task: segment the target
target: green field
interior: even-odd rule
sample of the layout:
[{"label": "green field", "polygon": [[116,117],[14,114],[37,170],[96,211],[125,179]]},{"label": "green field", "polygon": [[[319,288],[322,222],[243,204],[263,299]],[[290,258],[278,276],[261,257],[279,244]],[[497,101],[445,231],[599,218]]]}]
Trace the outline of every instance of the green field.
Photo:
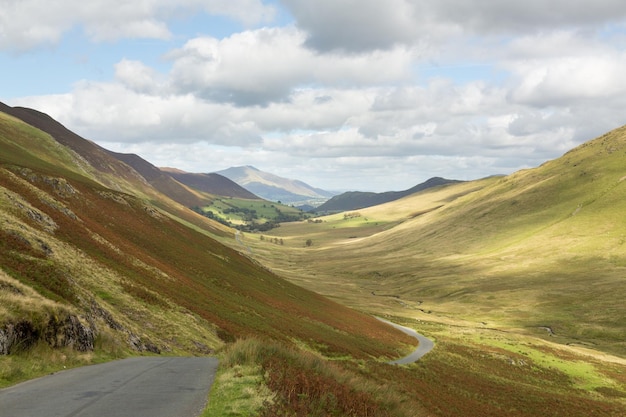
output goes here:
[{"label": "green field", "polygon": [[242,230],[249,231],[253,230],[258,231],[265,231],[279,226],[279,223],[284,222],[296,221],[304,219],[308,216],[297,208],[277,203],[261,200],[253,200],[225,197],[216,197],[210,205],[195,208],[194,210],[209,218],[214,219],[226,225]]},{"label": "green field", "polygon": [[[262,237],[248,233],[245,240],[254,258],[291,281],[369,314],[392,316],[434,338],[438,347],[413,371],[431,379],[434,367],[446,365],[446,377],[467,378],[485,391],[469,393],[458,387],[458,395],[504,404],[509,391],[522,392],[527,383],[543,389],[552,398],[571,395],[571,406],[560,410],[566,415],[586,415],[574,405],[589,400],[598,401],[599,415],[620,415],[626,402],[626,304],[626,217],[626,129],[618,129],[538,168],[513,174],[431,189],[389,204],[297,223],[285,224]],[[537,414],[510,411],[510,415],[560,415],[537,411],[551,401],[540,392],[528,393],[526,406]],[[272,239],[280,239],[283,245],[267,245]],[[490,415],[483,403],[480,415]],[[510,398],[512,411],[517,395]],[[508,375],[497,374],[506,367]],[[444,415],[475,415],[458,413]]]}]

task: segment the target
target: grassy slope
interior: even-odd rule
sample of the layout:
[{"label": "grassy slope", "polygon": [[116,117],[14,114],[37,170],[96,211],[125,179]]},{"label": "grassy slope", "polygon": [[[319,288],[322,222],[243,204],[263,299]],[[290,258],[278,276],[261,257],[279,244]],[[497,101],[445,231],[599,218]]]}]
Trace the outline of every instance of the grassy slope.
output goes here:
[{"label": "grassy slope", "polygon": [[[626,321],[624,270],[626,224],[623,215],[626,202],[626,129],[622,128],[596,139],[539,168],[521,171],[510,176],[440,187],[386,205],[325,217],[318,223],[286,224],[271,233],[285,242],[283,246],[272,245],[248,234],[246,241],[257,258],[291,280],[367,312],[396,315],[437,339],[438,347],[413,376],[436,381],[436,367],[447,376],[458,375],[458,385],[447,378],[448,387],[432,388],[433,410],[447,401],[458,406],[447,394],[469,396],[481,403],[479,415],[499,414],[486,403],[525,408],[529,416],[552,401],[538,392],[527,392],[529,382],[551,396],[571,396],[569,406],[562,406],[558,411],[570,415],[585,415],[581,401],[598,400],[599,415],[621,415],[626,394],[624,360],[601,352],[626,355]],[[461,380],[466,378],[481,389],[466,393]],[[591,389],[605,394],[589,397],[580,389]],[[509,375],[496,377],[496,368],[506,367]],[[314,243],[306,248],[307,238]]]},{"label": "grassy slope", "polygon": [[321,224],[286,225],[278,232],[287,242],[309,236],[319,246],[292,254],[305,264],[315,262],[317,270],[327,271],[329,275],[342,274],[349,282],[358,282],[365,294],[374,291],[398,294],[410,302],[422,301],[423,308],[451,315],[504,326],[521,326],[536,330],[540,326],[549,326],[565,342],[593,343],[603,350],[626,353],[623,339],[626,311],[621,302],[626,293],[623,283],[626,226],[623,216],[625,202],[626,130],[620,129],[570,152],[563,157],[532,170],[525,170],[504,178],[492,178],[476,182],[454,185],[419,194],[397,203],[359,211],[359,217],[345,219],[340,215],[330,216]]},{"label": "grassy slope", "polygon": [[[378,323],[287,283],[239,254],[209,240],[201,225],[182,222],[160,214],[142,199],[109,190],[69,169],[63,171],[76,193],[69,193],[63,182],[54,181],[62,171],[29,153],[7,145],[0,134],[2,164],[14,165],[2,170],[0,211],[3,229],[16,231],[31,244],[1,251],[7,261],[32,266],[26,275],[11,270],[12,277],[0,274],[2,296],[40,276],[38,270],[68,281],[74,297],[70,303],[45,281],[38,284],[48,300],[62,297],[55,303],[45,301],[55,309],[84,311],[83,298],[91,295],[127,328],[162,347],[170,347],[177,352],[198,350],[197,341],[214,348],[233,335],[279,338],[280,343],[253,342],[250,355],[239,356],[240,343],[224,352],[226,370],[221,375],[250,376],[252,388],[261,381],[277,395],[275,402],[261,409],[265,416],[298,409],[309,415],[363,415],[358,406],[377,416],[478,416],[595,415],[618,416],[626,414],[626,370],[618,360],[583,355],[579,349],[565,349],[532,337],[489,327],[502,323],[492,311],[486,315],[495,319],[487,327],[475,323],[479,313],[466,308],[471,291],[438,299],[438,287],[462,276],[470,269],[463,257],[474,259],[473,270],[486,270],[499,255],[477,240],[477,249],[462,251],[473,240],[468,237],[464,245],[423,245],[417,230],[432,243],[440,237],[426,226],[438,220],[438,232],[453,233],[455,225],[438,216],[445,210],[462,213],[499,183],[498,179],[433,190],[418,199],[330,219],[325,222],[287,225],[273,231],[285,239],[282,246],[248,233],[242,238],[257,257],[271,264],[274,270],[369,312],[389,314],[437,340],[436,350],[414,366],[395,367],[370,359],[386,351],[392,354],[397,345],[385,343],[396,337]],[[32,359],[19,355],[0,359],[0,371],[14,380]],[[99,343],[112,352],[121,336],[110,330],[107,340]],[[28,310],[18,295],[11,315],[23,314]],[[14,151],[32,170],[15,167]],[[423,287],[434,295],[418,306]],[[417,310],[426,306],[442,308],[429,315]],[[53,361],[61,363],[66,352],[49,354]],[[218,239],[241,246],[226,233]],[[400,299],[388,296],[401,289],[407,290]],[[306,238],[314,241],[312,247],[305,247]],[[319,352],[336,359],[326,361]],[[52,255],[45,255],[45,246],[52,250]],[[82,220],[72,219],[69,210]],[[219,331],[208,323],[218,323]],[[220,385],[228,386],[228,377]]]},{"label": "grassy slope", "polygon": [[[85,316],[96,315],[94,303],[108,312],[110,318],[125,330],[110,329],[101,313],[96,319],[98,327],[116,349],[128,350],[127,340],[129,332],[157,346],[165,352],[202,354],[236,338],[254,336],[279,340],[287,344],[295,343],[330,356],[350,355],[356,358],[395,357],[412,341],[374,319],[351,310],[283,280],[244,256],[208,237],[201,223],[189,227],[189,223],[178,221],[180,210],[175,216],[156,209],[146,200],[106,188],[89,175],[89,167],[80,167],[75,154],[60,146],[47,135],[7,116],[0,115],[0,221],[2,235],[1,266],[3,271],[0,288],[3,297],[9,297],[16,280],[34,289],[47,301],[41,304],[43,318],[66,310]],[[19,294],[13,296],[10,311],[2,314],[2,324],[32,315],[33,301]],[[3,380],[13,378],[10,366],[3,370]],[[167,207],[167,199],[162,199],[162,207]],[[17,359],[7,358],[3,365]]]}]

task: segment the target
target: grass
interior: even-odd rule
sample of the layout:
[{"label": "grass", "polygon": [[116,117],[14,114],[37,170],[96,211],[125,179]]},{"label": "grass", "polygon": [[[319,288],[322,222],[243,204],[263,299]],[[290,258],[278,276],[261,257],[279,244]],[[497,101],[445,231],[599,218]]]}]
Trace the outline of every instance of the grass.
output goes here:
[{"label": "grass", "polygon": [[[624,271],[626,224],[623,219],[626,186],[623,169],[626,164],[626,129],[619,129],[534,170],[525,170],[505,178],[492,178],[431,189],[399,201],[354,212],[323,217],[313,222],[286,223],[265,237],[265,242],[248,234],[246,241],[254,258],[294,282],[369,314],[390,314],[437,338],[437,348],[415,367],[400,374],[370,363],[366,369],[379,377],[389,374],[388,384],[406,380],[408,385],[425,378],[432,386],[418,385],[422,391],[413,393],[434,415],[588,415],[592,410],[603,416],[624,414],[625,341]],[[281,239],[283,245],[267,245],[268,240]]]},{"label": "grass", "polygon": [[238,341],[222,350],[219,355],[220,359],[220,364],[216,378],[211,390],[207,407],[201,417],[242,416],[256,416],[265,404],[272,401],[273,395],[264,382],[264,374],[261,364],[258,359],[261,342],[253,339],[247,339]]},{"label": "grass", "polygon": [[[331,361],[317,354],[280,344],[269,340],[247,339],[238,341],[226,349],[221,356],[221,369],[217,383],[211,391],[209,405],[203,416],[246,415],[274,416],[278,415],[321,416],[333,415],[352,416],[370,415],[371,416],[406,415],[397,398],[378,385],[343,366],[344,362],[352,360]],[[228,399],[235,399],[232,403]]]},{"label": "grass", "polygon": [[[285,223],[264,237],[248,233],[237,242],[235,235],[153,193],[124,181],[117,192],[101,185],[61,148],[47,156],[52,139],[4,117],[0,126],[0,229],[3,233],[0,296],[1,324],[29,318],[44,323],[49,314],[71,312],[93,317],[100,331],[95,352],[87,354],[51,349],[42,342],[0,360],[4,385],[57,369],[129,354],[128,332],[159,347],[165,354],[209,354],[220,350],[221,364],[208,415],[243,414],[269,415],[518,416],[620,416],[626,414],[626,366],[619,356],[624,354],[624,246],[626,230],[623,219],[624,183],[624,132],[617,131],[540,168],[509,176],[436,188],[386,205],[322,218],[320,222]],[[435,349],[415,365],[391,366],[385,362],[407,354],[416,341],[370,317],[373,313],[414,328],[437,341]],[[60,192],[63,178],[75,192]],[[229,248],[208,237],[213,234],[235,248]],[[322,292],[359,312],[317,294]]]},{"label": "grass", "polygon": [[482,327],[444,324],[404,319],[395,316],[395,321],[420,330],[436,340],[436,349],[414,365],[392,366],[379,361],[359,360],[350,357],[332,360],[298,347],[281,345],[271,341],[255,339],[239,340],[221,353],[220,375],[210,394],[209,408],[203,417],[223,415],[311,415],[448,416],[563,416],[619,416],[626,412],[626,374],[624,370],[625,360],[609,361],[594,352],[583,354],[577,350],[516,333]]},{"label": "grass", "polygon": [[217,375],[209,396],[209,400],[207,408],[203,412],[202,417],[251,416],[256,416],[267,401],[271,401],[273,396],[271,392],[263,382],[263,375],[261,367],[253,364],[245,365],[238,364],[228,368],[221,368]]}]

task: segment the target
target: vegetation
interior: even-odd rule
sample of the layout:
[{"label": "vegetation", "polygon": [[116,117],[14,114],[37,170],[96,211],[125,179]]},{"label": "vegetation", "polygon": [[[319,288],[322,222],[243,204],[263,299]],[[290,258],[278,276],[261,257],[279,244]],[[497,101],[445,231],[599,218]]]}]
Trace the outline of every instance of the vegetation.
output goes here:
[{"label": "vegetation", "polygon": [[[292,281],[355,308],[373,314],[391,314],[437,340],[436,348],[414,369],[405,369],[402,377],[375,364],[367,369],[380,377],[390,372],[387,382],[401,381],[428,394],[413,393],[434,415],[589,415],[619,415],[624,412],[625,332],[624,244],[626,229],[623,218],[625,196],[626,128],[622,128],[588,143],[536,169],[522,171],[512,175],[432,188],[391,203],[352,212],[322,217],[320,221],[285,224],[268,238],[284,239],[281,247],[251,244],[254,257]],[[301,241],[315,241],[315,247],[304,248]]]},{"label": "vegetation", "polygon": [[[254,415],[267,416],[293,415],[298,416],[326,416],[330,415],[353,416],[373,416],[406,415],[394,396],[389,397],[389,392],[382,386],[361,376],[344,365],[344,361],[330,361],[316,354],[285,346],[269,340],[245,339],[231,345],[222,356],[222,372],[221,381],[232,375],[235,379],[244,378],[244,370],[251,370],[258,382],[248,387],[249,392],[260,392],[263,402],[249,400],[248,404],[257,404],[250,412],[255,411]],[[234,398],[241,389],[236,383],[222,383],[213,387],[211,397]],[[205,416],[229,415],[223,407],[210,405]],[[246,411],[236,415],[248,415]]]},{"label": "vegetation", "polygon": [[233,198],[217,198],[213,200],[211,205],[203,207],[194,207],[193,210],[204,216],[241,231],[252,232],[250,231],[264,232],[280,226],[280,223],[297,221],[305,219],[308,215],[300,210],[293,207],[261,200],[252,200]]},{"label": "vegetation", "polygon": [[[7,116],[1,116],[0,130],[0,331],[8,331],[23,322],[33,329],[28,345],[14,345],[10,356],[0,356],[0,379],[4,385],[66,366],[123,355],[153,353],[185,355],[209,354],[241,338],[264,337],[288,346],[297,344],[329,357],[379,358],[383,360],[398,356],[407,350],[413,340],[373,319],[285,281],[240,253],[223,245],[214,238],[235,240],[231,229],[227,235],[223,229],[146,188],[143,181],[120,180],[122,191],[106,186],[100,174],[75,153],[55,142],[52,137]],[[61,360],[44,336],[48,326],[69,315],[77,317],[96,332],[96,350],[85,353],[65,354],[67,361]],[[49,365],[37,366],[29,351],[50,348]],[[20,367],[29,367],[33,372],[18,372]],[[267,211],[277,212],[276,208],[266,207]]]},{"label": "vegetation", "polygon": [[[617,130],[536,169],[504,177],[434,187],[388,204],[306,221],[281,223],[281,227],[245,240],[237,233],[178,205],[130,176],[120,179],[86,162],[90,159],[56,143],[52,137],[13,118],[0,114],[0,332],[24,322],[39,336],[62,317],[75,316],[96,330],[95,347],[87,351],[52,346],[45,337],[31,339],[0,358],[0,385],[4,386],[66,367],[137,354],[220,355],[221,365],[205,415],[362,416],[626,416],[624,271],[626,130]],[[377,315],[416,329],[436,341],[435,349],[416,364],[395,367],[386,363],[413,350],[415,340],[371,317]],[[242,224],[255,215],[268,220],[276,208],[222,198],[224,206],[200,209],[228,215]]]}]

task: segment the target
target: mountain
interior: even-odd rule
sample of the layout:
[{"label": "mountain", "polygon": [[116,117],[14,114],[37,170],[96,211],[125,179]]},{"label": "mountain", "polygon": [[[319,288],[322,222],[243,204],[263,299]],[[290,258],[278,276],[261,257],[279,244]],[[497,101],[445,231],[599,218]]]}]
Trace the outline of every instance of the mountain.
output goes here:
[{"label": "mountain", "polygon": [[[0,149],[0,387],[69,367],[134,355],[220,355],[220,367],[209,403],[221,403],[224,408],[207,415],[231,415],[234,407],[248,415],[369,415],[383,417],[462,416],[549,416],[626,415],[625,360],[604,352],[624,352],[624,300],[626,172],[626,130],[615,131],[538,168],[503,177],[432,187],[399,200],[360,210],[361,216],[334,215],[306,222],[286,223],[266,236],[236,232],[196,213],[159,191],[163,177],[135,156],[116,157],[38,112],[1,106]],[[417,329],[436,340],[436,348],[417,364],[393,366],[386,362],[413,351],[415,340],[371,317],[373,313]],[[350,309],[319,294],[317,290],[358,309]],[[203,193],[174,180],[183,189],[204,198]]]},{"label": "mountain", "polygon": [[301,181],[284,178],[270,173],[265,172],[251,166],[242,166],[238,167],[233,167],[220,171],[216,172],[230,179],[251,192],[267,200],[274,201],[279,201],[285,204],[296,204],[305,202],[326,200],[334,195],[333,193],[313,187]]},{"label": "mountain", "polygon": [[[301,239],[309,237],[319,243],[316,251],[300,252],[284,259],[300,267],[293,272],[293,281],[303,284],[314,281],[316,291],[340,297],[337,281],[341,282],[352,291],[348,283],[374,291],[384,288],[385,294],[400,294],[405,305],[419,305],[421,309],[460,319],[471,318],[494,327],[523,329],[527,332],[543,334],[564,344],[589,346],[620,355],[626,354],[626,320],[624,273],[626,254],[626,127],[622,127],[587,142],[536,168],[523,170],[509,175],[430,188],[389,203],[360,210],[352,216],[337,214],[320,218],[320,224],[311,223],[309,233],[294,227],[294,234]],[[281,229],[281,237],[289,239],[289,224]],[[314,271],[314,278],[306,271]]]},{"label": "mountain", "polygon": [[[0,354],[10,354],[41,345],[40,353],[53,348],[75,348],[64,352],[78,360],[80,352],[89,351],[101,359],[143,351],[185,354],[206,354],[238,339],[249,337],[268,338],[289,346],[299,339],[304,344],[312,343],[327,354],[350,354],[356,357],[397,356],[399,345],[386,340],[403,340],[404,336],[367,315],[356,312],[282,279],[241,253],[217,241],[226,240],[239,247],[234,231],[195,213],[157,190],[150,182],[168,181],[149,164],[135,156],[113,154],[71,132],[42,113],[2,105],[0,115],[0,304]],[[49,353],[50,365],[63,366],[55,353]],[[0,384],[6,384],[5,373],[0,373]]]},{"label": "mountain", "polygon": [[[348,213],[337,213],[297,223],[286,223],[271,234],[285,243],[279,246],[253,240],[250,245],[256,259],[295,283],[338,300],[359,310],[391,313],[437,339],[434,353],[405,373],[383,378],[378,382],[386,387],[401,386],[419,404],[425,405],[432,413],[415,410],[412,415],[481,416],[558,416],[585,416],[603,409],[605,415],[626,415],[626,361],[626,303],[626,220],[626,126],[592,140],[543,165],[508,175],[427,188],[398,200]],[[547,411],[556,402],[563,404]]]},{"label": "mountain", "polygon": [[159,168],[181,183],[200,191],[215,195],[254,200],[259,200],[260,198],[239,185],[225,176],[214,173],[190,173],[174,168]]},{"label": "mountain", "polygon": [[[141,193],[144,197],[149,198],[156,204],[165,204],[171,206],[174,201],[186,207],[197,206],[206,202],[206,198],[189,189],[137,155],[116,153],[103,148],[96,144],[77,135],[49,116],[36,110],[18,107],[10,107],[0,102],[0,111],[13,116],[34,127],[52,136],[59,144],[66,146],[74,152],[82,169],[86,171],[102,184],[120,191],[127,191],[133,193]],[[162,200],[162,195],[169,197],[171,201]]]},{"label": "mountain", "polygon": [[317,213],[346,211],[360,209],[378,205],[393,201],[429,188],[444,185],[458,183],[458,180],[450,180],[438,177],[433,177],[423,183],[417,185],[405,191],[394,191],[379,193],[353,191],[340,194],[333,197],[326,202],[314,209]]}]

